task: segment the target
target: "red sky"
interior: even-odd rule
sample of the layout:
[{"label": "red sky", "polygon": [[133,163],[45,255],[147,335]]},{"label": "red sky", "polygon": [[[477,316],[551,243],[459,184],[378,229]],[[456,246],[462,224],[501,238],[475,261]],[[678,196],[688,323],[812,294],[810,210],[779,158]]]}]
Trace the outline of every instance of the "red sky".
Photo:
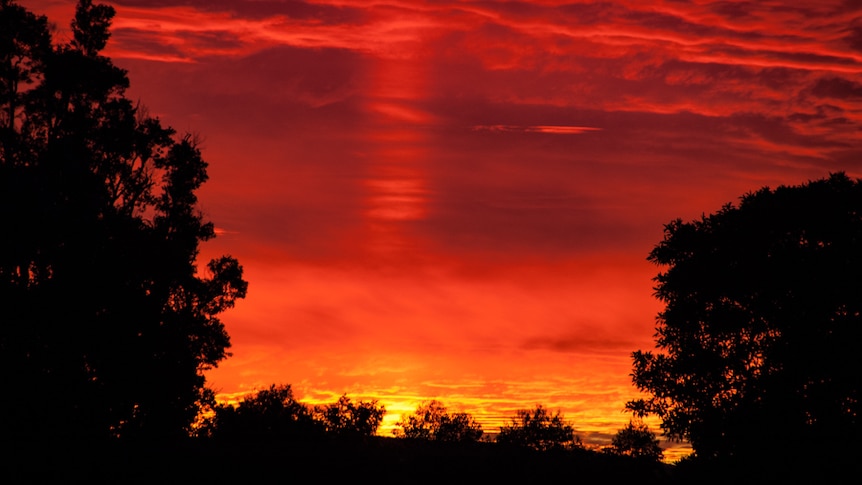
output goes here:
[{"label": "red sky", "polygon": [[[200,133],[211,179],[200,192],[201,207],[221,234],[202,249],[204,258],[229,252],[240,259],[250,285],[248,298],[223,317],[233,343],[233,356],[207,375],[209,383],[227,396],[278,383],[291,383],[301,399],[331,401],[344,392],[355,398],[378,398],[389,410],[387,427],[423,399],[438,398],[454,409],[471,412],[492,430],[517,409],[540,403],[563,410],[587,443],[603,443],[628,421],[623,404],[638,394],[630,384],[630,352],[651,347],[658,302],[652,296],[652,277],[660,270],[644,260],[672,218],[693,219],[764,185],[797,184],[842,170],[854,177],[862,176],[862,6],[855,0],[733,1],[634,1],[306,0],[126,0],[109,2],[118,10],[107,54],[130,73],[132,96],[176,130]],[[25,0],[21,3],[57,23],[57,39],[67,38],[75,0]]]}]

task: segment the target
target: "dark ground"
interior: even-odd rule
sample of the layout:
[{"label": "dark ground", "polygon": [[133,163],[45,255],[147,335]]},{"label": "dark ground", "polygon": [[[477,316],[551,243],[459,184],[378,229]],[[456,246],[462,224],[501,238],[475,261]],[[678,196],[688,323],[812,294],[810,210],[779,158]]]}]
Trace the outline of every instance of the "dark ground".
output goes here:
[{"label": "dark ground", "polygon": [[451,444],[390,438],[373,438],[354,442],[315,441],[298,443],[285,441],[226,443],[191,441],[180,444],[162,445],[151,443],[101,445],[60,443],[19,445],[4,455],[1,483],[244,483],[267,482],[329,483],[355,481],[380,484],[431,483],[438,484],[461,483],[636,483],[640,484],[667,483],[672,468],[664,464],[648,463],[586,451],[541,453],[505,447],[491,443]]},{"label": "dark ground", "polygon": [[381,484],[521,483],[656,484],[684,484],[859,483],[862,457],[854,451],[837,455],[781,457],[732,462],[686,462],[676,465],[647,462],[582,450],[540,453],[489,443],[452,444],[376,437],[359,441],[314,440],[310,441],[261,440],[241,442],[190,441],[169,444],[143,443],[84,444],[64,442],[19,444],[0,455],[0,483],[40,483],[183,484],[252,483],[321,483],[354,482]]}]

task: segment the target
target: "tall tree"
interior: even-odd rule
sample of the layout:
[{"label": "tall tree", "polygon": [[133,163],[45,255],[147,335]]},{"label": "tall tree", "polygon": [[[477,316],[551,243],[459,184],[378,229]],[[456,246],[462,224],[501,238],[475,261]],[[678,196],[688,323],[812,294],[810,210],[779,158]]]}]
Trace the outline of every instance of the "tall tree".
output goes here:
[{"label": "tall tree", "polygon": [[658,351],[634,352],[633,382],[651,397],[630,402],[627,407],[641,415],[654,414],[662,417],[662,428],[671,438],[689,440],[698,456],[715,457],[754,455],[765,449],[808,449],[850,445],[858,447],[862,436],[862,369],[862,259],[862,183],[840,173],[802,185],[767,188],[745,195],[738,206],[728,204],[718,212],[693,222],[673,221],[665,227],[664,239],[650,253],[649,260],[665,268],[657,277],[656,295],[666,306],[658,317],[656,340]]},{"label": "tall tree", "polygon": [[196,262],[199,243],[214,237],[213,225],[197,210],[195,191],[207,180],[206,166],[192,136],[180,137],[133,105],[123,94],[130,83],[125,72],[99,53],[108,40],[113,8],[80,0],[72,26],[73,41],[52,47],[46,19],[34,15],[9,0],[0,0],[0,227],[4,227],[3,250],[0,255],[0,385],[9,395],[0,401],[0,434],[7,436],[69,436],[98,438],[141,435],[175,436],[187,432],[202,400],[208,399],[202,372],[225,358],[230,339],[217,316],[245,295],[247,287],[239,263],[229,256],[213,260],[199,272]]}]

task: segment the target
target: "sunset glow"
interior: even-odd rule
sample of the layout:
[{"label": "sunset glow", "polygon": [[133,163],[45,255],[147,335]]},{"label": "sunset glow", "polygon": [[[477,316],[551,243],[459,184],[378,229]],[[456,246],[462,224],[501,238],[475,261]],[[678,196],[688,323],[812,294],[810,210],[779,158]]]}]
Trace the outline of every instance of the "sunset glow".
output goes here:
[{"label": "sunset glow", "polygon": [[[107,0],[117,11],[106,55],[130,73],[130,96],[174,129],[200,134],[210,178],[200,191],[200,209],[217,225],[218,238],[204,245],[200,261],[225,253],[239,258],[249,282],[249,296],[223,317],[232,342],[232,355],[206,377],[225,400],[274,384],[291,384],[301,400],[330,403],[346,392],[352,399],[378,399],[388,410],[382,432],[389,434],[396,420],[423,400],[438,399],[454,410],[470,412],[492,433],[517,409],[541,404],[564,412],[586,444],[601,445],[629,421],[623,405],[638,394],[631,384],[631,351],[653,348],[654,319],[661,306],[653,296],[653,278],[659,270],[645,260],[670,220],[696,218],[765,185],[797,184],[838,171],[862,177],[862,8],[844,0],[770,1],[613,1],[233,0]],[[20,4],[56,22],[55,38],[66,39],[76,0],[23,0]],[[667,452],[671,460],[686,451]]]}]

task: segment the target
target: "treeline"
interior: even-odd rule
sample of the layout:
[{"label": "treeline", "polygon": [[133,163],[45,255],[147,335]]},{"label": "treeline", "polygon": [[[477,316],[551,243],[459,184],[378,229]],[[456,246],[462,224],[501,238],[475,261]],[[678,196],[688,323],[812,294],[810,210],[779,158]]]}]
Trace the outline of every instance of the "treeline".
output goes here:
[{"label": "treeline", "polygon": [[248,396],[237,404],[215,404],[210,411],[205,411],[194,428],[193,435],[200,438],[211,438],[220,440],[243,439],[272,439],[277,438],[304,439],[326,435],[349,438],[359,438],[373,436],[377,431],[385,413],[385,408],[376,401],[362,401],[355,403],[346,395],[341,396],[334,404],[312,406],[296,401],[290,385],[279,386],[274,385]]},{"label": "treeline", "polygon": [[[202,416],[192,435],[198,438],[220,441],[228,440],[293,441],[320,438],[357,440],[369,438],[376,435],[386,413],[385,407],[375,400],[354,402],[345,393],[334,404],[310,405],[297,401],[290,385],[272,386],[247,396],[237,404],[217,404]],[[431,400],[420,404],[413,414],[401,416],[393,435],[398,438],[449,443],[493,442],[503,446],[543,452],[581,450],[585,448],[574,428],[559,411],[553,412],[541,405],[528,409],[520,409],[492,438],[470,414],[462,412],[450,412],[441,401]],[[603,453],[660,462],[663,452],[655,435],[644,423],[633,421],[616,433],[611,444],[600,449]]]}]

